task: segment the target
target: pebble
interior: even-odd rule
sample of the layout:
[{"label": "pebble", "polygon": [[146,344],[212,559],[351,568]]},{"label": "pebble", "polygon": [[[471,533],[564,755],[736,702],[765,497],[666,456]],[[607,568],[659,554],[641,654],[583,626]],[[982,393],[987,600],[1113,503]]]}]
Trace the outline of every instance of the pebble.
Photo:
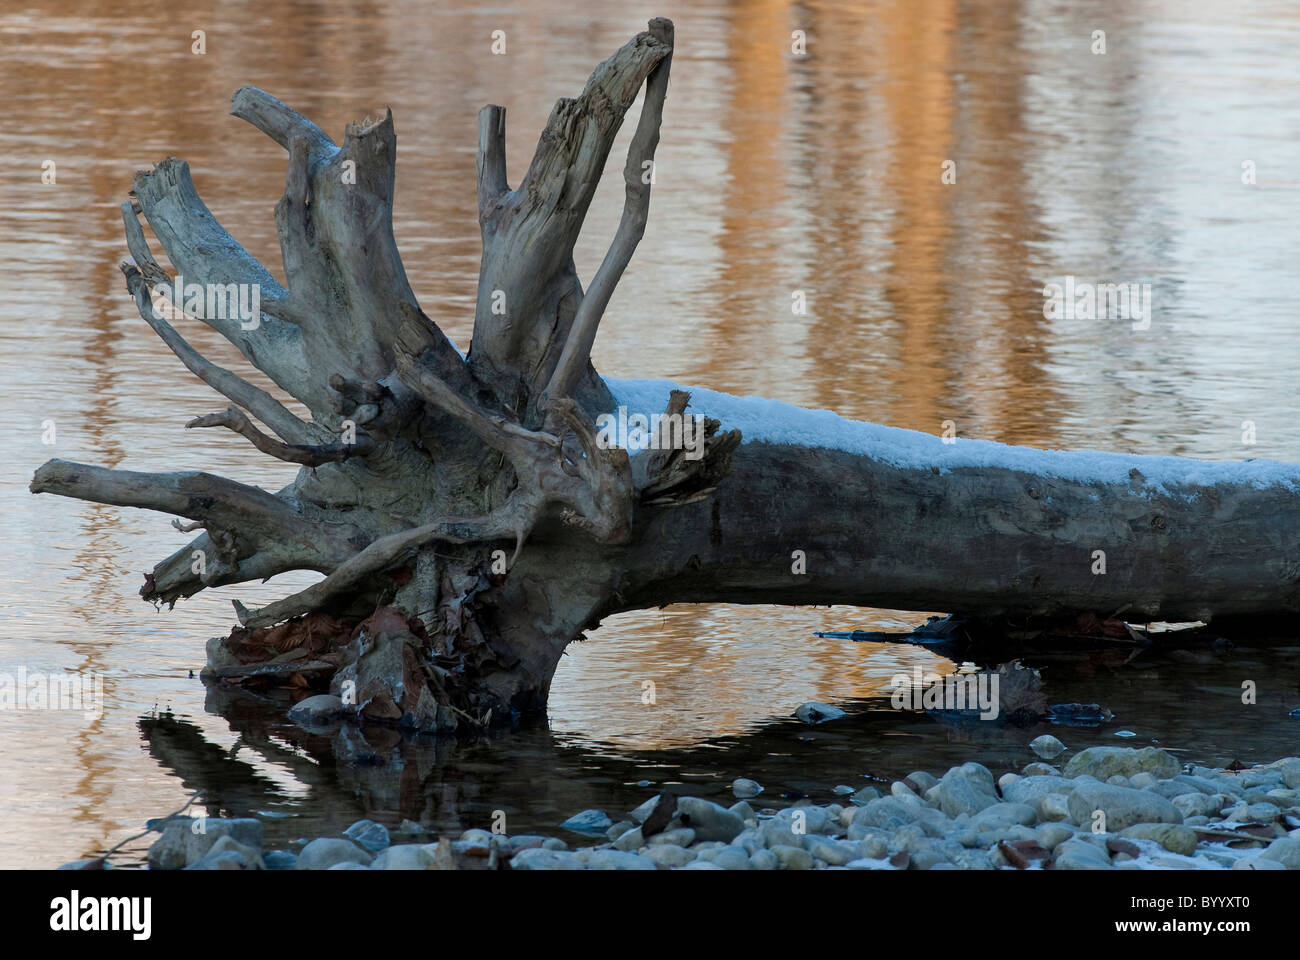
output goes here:
[{"label": "pebble", "polygon": [[769,852],[776,858],[780,869],[787,870],[807,870],[813,868],[813,855],[801,847],[782,844],[767,848]]},{"label": "pebble", "polygon": [[1256,854],[1256,855],[1239,859],[1233,864],[1232,869],[1255,870],[1287,870],[1286,866],[1279,862]]},{"label": "pebble", "polygon": [[881,792],[875,787],[871,786],[867,786],[860,789],[853,794],[851,802],[859,806],[864,806],[872,800],[876,799],[882,796]]},{"label": "pebble", "polygon": [[678,868],[683,867],[695,859],[697,854],[691,850],[676,846],[666,845],[647,847],[644,856],[656,864],[669,868]]},{"label": "pebble", "polygon": [[610,840],[616,840],[628,831],[632,829],[635,825],[632,821],[624,820],[616,823],[609,827],[605,832],[605,836]]},{"label": "pebble", "polygon": [[308,726],[322,726],[338,721],[344,714],[345,710],[342,698],[331,694],[321,694],[302,699],[288,711],[288,718],[298,724]]},{"label": "pebble", "polygon": [[1117,832],[1138,823],[1182,823],[1183,815],[1169,800],[1152,792],[1108,784],[1084,783],[1077,786],[1070,795],[1068,809],[1072,822],[1086,826],[1094,823],[1097,811],[1104,814],[1104,830],[1111,832]]},{"label": "pebble", "polygon": [[1070,827],[1060,823],[1048,822],[1038,825],[1035,829],[1035,841],[1043,848],[1053,852],[1059,845],[1074,836],[1075,831]]},{"label": "pebble", "polygon": [[146,857],[153,869],[179,869],[197,864],[222,837],[229,837],[245,847],[260,851],[262,844],[263,829],[261,821],[251,818],[198,818],[178,817],[166,821],[159,839],[152,844]]},{"label": "pebble", "polygon": [[1038,737],[1029,743],[1031,750],[1038,756],[1045,760],[1050,760],[1065,752],[1067,748],[1058,738],[1049,734],[1045,734]]},{"label": "pebble", "polygon": [[751,868],[749,854],[741,847],[731,846],[717,852],[710,858],[713,863],[727,870],[747,870]]},{"label": "pebble", "polygon": [[861,859],[861,844],[831,839],[818,839],[810,837],[807,847],[810,854],[815,858],[833,866],[843,866],[856,859]]},{"label": "pebble", "polygon": [[[951,817],[956,817],[962,814],[972,815],[998,802],[992,777],[985,768],[970,763],[950,769],[944,776],[938,786],[939,806],[943,813]],[[980,772],[987,775],[987,780]]]},{"label": "pebble", "polygon": [[370,853],[350,840],[335,838],[318,838],[308,843],[300,852],[295,866],[295,870],[315,870],[328,869],[339,863],[352,862],[368,867],[374,859]]},{"label": "pebble", "polygon": [[297,862],[297,856],[291,853],[283,851],[270,851],[263,856],[264,865],[267,870],[289,870],[294,868]]},{"label": "pebble", "polygon": [[775,855],[770,850],[764,849],[757,849],[750,856],[750,863],[751,869],[758,870],[775,870],[780,869],[780,862]]},{"label": "pebble", "polygon": [[399,844],[383,850],[370,865],[371,869],[380,870],[428,870],[434,865],[434,858],[424,844]]},{"label": "pebble", "polygon": [[1059,870],[1105,870],[1113,868],[1106,853],[1092,844],[1077,838],[1072,838],[1062,843],[1055,856],[1055,868]]},{"label": "pebble", "polygon": [[602,810],[589,809],[576,814],[561,824],[561,828],[585,836],[602,836],[614,824],[611,820]]},{"label": "pebble", "polygon": [[922,795],[939,784],[939,779],[926,771],[913,771],[904,778],[904,782],[908,783],[916,792]]},{"label": "pebble", "polygon": [[777,815],[778,819],[789,822],[794,833],[799,835],[818,834],[823,833],[829,822],[833,819],[826,808],[809,805],[798,805],[780,811]]},{"label": "pebble", "polygon": [[[568,869],[654,870],[658,869],[771,870],[846,869],[977,870],[1051,867],[1066,870],[1184,868],[1300,870],[1300,757],[1233,772],[1197,766],[1185,773],[1171,754],[1157,748],[1090,747],[1073,756],[1062,773],[1044,763],[999,776],[977,762],[953,767],[940,777],[916,770],[893,784],[887,797],[873,786],[835,791],[852,802],[820,805],[804,800],[791,807],[755,809],[742,798],[729,809],[703,797],[676,797],[677,817],[647,842],[639,825],[657,804],[653,797],[615,825],[602,810],[585,810],[564,822],[563,827],[600,841],[572,852],[561,838],[522,834],[511,837],[473,828],[436,843],[393,843],[386,827],[372,820],[357,821],[342,836],[292,842],[299,852],[261,851],[262,825],[258,819],[172,818],[152,822],[163,834],[148,851],[151,867],[213,870],[272,869],[456,869],[456,851],[473,865],[489,865],[485,854],[494,843],[505,867],[527,870]],[[1268,822],[1277,835],[1243,848],[1232,848],[1212,836],[1198,841],[1198,831],[1221,832],[1240,822]],[[426,837],[425,828],[405,820],[397,835]],[[1104,833],[1093,833],[1096,812],[1105,814]]]},{"label": "pebble", "polygon": [[613,844],[614,848],[626,852],[636,852],[646,845],[640,826],[627,831],[619,837],[614,840]]},{"label": "pebble", "polygon": [[1181,773],[1181,766],[1174,756],[1154,746],[1137,749],[1121,747],[1090,747],[1073,756],[1065,766],[1063,774],[1066,778],[1076,778],[1082,775],[1090,775],[1102,781],[1115,774],[1129,776],[1142,772],[1150,773],[1160,779],[1171,778]]},{"label": "pebble", "polygon": [[610,849],[592,851],[587,861],[587,868],[592,869],[631,870],[654,870],[658,868],[654,860],[636,854]]},{"label": "pebble", "polygon": [[1022,776],[1039,776],[1046,775],[1059,777],[1061,774],[1061,770],[1053,765],[1040,761],[1028,763],[1021,771]]},{"label": "pebble", "polygon": [[513,837],[502,835],[493,837],[498,841],[501,853],[508,857],[512,857],[523,850],[543,846],[548,838],[541,835],[520,834]]},{"label": "pebble", "polygon": [[1001,802],[987,807],[971,818],[970,825],[978,829],[992,826],[1033,825],[1037,818],[1035,809],[1027,804],[1008,802]]},{"label": "pebble", "polygon": [[202,858],[186,867],[189,870],[259,870],[265,868],[262,858],[258,849],[240,843],[229,835],[221,835]]},{"label": "pebble", "polygon": [[1050,822],[1066,821],[1069,817],[1069,798],[1067,794],[1052,793],[1044,796],[1039,803],[1039,808],[1043,820]]},{"label": "pebble", "polygon": [[[866,805],[857,809],[851,822],[849,837],[855,840],[853,829],[857,827],[881,827],[904,826],[917,818],[916,807],[894,797],[883,797],[871,801]],[[760,831],[766,825],[760,824]]]},{"label": "pebble", "polygon": [[1287,758],[1272,766],[1279,770],[1284,786],[1291,789],[1300,789],[1300,759],[1294,758]]},{"label": "pebble", "polygon": [[818,724],[845,717],[845,712],[841,709],[827,704],[809,701],[799,706],[794,715],[806,724]]},{"label": "pebble", "polygon": [[1214,816],[1224,807],[1225,795],[1210,796],[1198,792],[1174,796],[1171,801],[1186,818],[1194,816]]},{"label": "pebble", "polygon": [[387,847],[391,842],[389,832],[383,825],[371,820],[360,820],[353,824],[344,831],[345,835],[359,845],[375,854]]},{"label": "pebble", "polygon": [[1198,843],[1195,831],[1182,825],[1163,823],[1140,823],[1126,828],[1120,831],[1122,837],[1129,839],[1143,839],[1155,841],[1166,850],[1186,856],[1192,856]]},{"label": "pebble", "polygon": [[[648,842],[650,846],[663,845],[689,846],[697,839],[696,831],[690,828],[677,828],[662,832],[650,838]],[[637,833],[641,832],[638,827]]]},{"label": "pebble", "polygon": [[896,781],[891,784],[890,789],[891,795],[901,797],[907,796],[916,797],[922,796],[916,790],[901,781]]},{"label": "pebble", "polygon": [[678,798],[677,815],[681,822],[694,830],[696,839],[705,841],[714,840],[729,842],[744,829],[744,823],[739,815],[718,804],[700,798],[690,797]]},{"label": "pebble", "polygon": [[1295,870],[1300,870],[1300,839],[1288,836],[1275,839],[1258,857],[1276,861],[1282,864],[1286,869]]},{"label": "pebble", "polygon": [[1010,784],[1003,791],[1003,797],[1007,802],[1023,803],[1038,808],[1043,797],[1051,794],[1069,793],[1074,787],[1073,782],[1061,776],[1041,775],[1025,776]]},{"label": "pebble", "polygon": [[550,869],[567,870],[585,869],[585,865],[576,859],[572,852],[543,848],[524,850],[513,857],[510,862],[512,869],[519,870],[546,870]]},{"label": "pebble", "polygon": [[759,796],[763,791],[763,787],[757,782],[751,779],[743,778],[738,778],[732,782],[733,795],[739,799],[749,799]]}]

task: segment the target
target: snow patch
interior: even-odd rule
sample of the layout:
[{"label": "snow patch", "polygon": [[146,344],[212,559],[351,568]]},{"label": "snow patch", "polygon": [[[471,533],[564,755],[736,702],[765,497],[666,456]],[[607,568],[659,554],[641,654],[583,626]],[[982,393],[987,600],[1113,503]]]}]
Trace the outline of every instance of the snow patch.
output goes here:
[{"label": "snow patch", "polygon": [[958,468],[1002,468],[1074,482],[1112,485],[1130,483],[1130,471],[1136,467],[1145,478],[1147,491],[1168,495],[1193,492],[1185,489],[1220,484],[1246,484],[1259,489],[1277,485],[1292,491],[1300,490],[1300,465],[1269,460],[1207,461],[1186,458],[1079,450],[1075,451],[1045,450],[958,437],[954,443],[944,443],[940,437],[912,430],[847,419],[831,411],[806,409],[773,399],[736,396],[697,386],[684,387],[665,380],[605,379],[616,401],[631,413],[663,413],[672,389],[688,390],[691,396],[689,413],[701,413],[721,421],[723,429],[740,429],[745,443],[763,442],[839,450],[906,469],[927,470],[937,466],[942,474]]}]

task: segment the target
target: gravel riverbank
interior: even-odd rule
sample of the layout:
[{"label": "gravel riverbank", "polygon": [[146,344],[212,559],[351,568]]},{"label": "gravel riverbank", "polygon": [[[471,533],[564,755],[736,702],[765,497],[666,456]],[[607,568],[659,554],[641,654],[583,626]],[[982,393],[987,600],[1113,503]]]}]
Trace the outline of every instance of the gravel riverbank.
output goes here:
[{"label": "gravel riverbank", "polygon": [[[483,829],[468,829],[456,837],[432,838],[410,820],[394,831],[366,819],[351,826],[343,836],[315,838],[296,851],[263,851],[261,821],[177,818],[165,822],[148,855],[154,869],[803,869],[1270,869],[1300,869],[1300,757],[1237,770],[1184,765],[1161,748],[1092,747],[1075,754],[1058,767],[1041,760],[997,778],[980,763],[968,762],[937,775],[917,770],[886,788],[836,786],[844,801],[821,805],[806,802],[778,810],[763,805],[761,784],[737,779],[730,790],[739,799],[729,807],[695,796],[655,796],[616,821],[602,810],[581,811],[558,827],[569,837],[495,834]],[[1040,756],[1059,757],[1065,748],[1053,737],[1042,737],[1033,744]]]}]

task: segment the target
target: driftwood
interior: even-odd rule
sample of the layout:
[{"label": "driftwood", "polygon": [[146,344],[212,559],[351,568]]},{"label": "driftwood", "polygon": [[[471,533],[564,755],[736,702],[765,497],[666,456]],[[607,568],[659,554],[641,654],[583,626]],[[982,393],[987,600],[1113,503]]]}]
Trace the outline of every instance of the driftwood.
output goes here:
[{"label": "driftwood", "polygon": [[[185,162],[171,158],[138,175],[122,214],[132,261],[121,267],[142,317],[188,368],[232,404],[188,426],[228,428],[263,454],[304,465],[292,484],[274,493],[204,473],[143,474],[52,460],[36,471],[31,490],[187,517],[201,534],[145,575],[144,599],[170,605],[209,586],[260,580],[297,568],[325,573],[320,582],[260,609],[236,608],[243,630],[262,630],[307,613],[329,614],[345,625],[331,647],[335,688],[367,716],[433,729],[543,710],[553,671],[566,645],[612,613],[678,602],[850,604],[951,612],[1004,623],[1077,617],[1186,620],[1243,615],[1293,616],[1300,608],[1299,469],[1266,464],[1150,478],[1150,458],[1132,457],[1133,470],[1119,478],[1046,454],[999,463],[963,461],[954,447],[900,440],[899,457],[767,435],[736,423],[762,422],[766,401],[738,401],[710,409],[702,448],[637,454],[600,441],[595,418],[616,408],[615,390],[593,370],[589,353],[611,295],[644,232],[673,46],[673,25],[659,18],[597,68],[578,98],[558,100],[520,185],[507,184],[504,107],[484,107],[478,122],[477,197],[483,245],[472,346],[465,358],[422,311],[409,284],[391,232],[397,144],[392,115],[348,127],[340,146],[306,118],[256,88],[236,92],[231,112],[270,136],[289,153],[285,191],[275,211],[286,279],[283,287],[228,234],[199,198]],[[203,358],[155,307],[175,278],[154,259],[139,218],[143,216],[178,276],[209,288],[248,284],[260,293],[256,318],[188,307],[313,416],[305,422],[269,393]],[[626,162],[624,213],[603,263],[584,291],[571,254],[616,133],[641,88],[646,94]],[[690,396],[666,386],[653,412],[683,415]]]}]

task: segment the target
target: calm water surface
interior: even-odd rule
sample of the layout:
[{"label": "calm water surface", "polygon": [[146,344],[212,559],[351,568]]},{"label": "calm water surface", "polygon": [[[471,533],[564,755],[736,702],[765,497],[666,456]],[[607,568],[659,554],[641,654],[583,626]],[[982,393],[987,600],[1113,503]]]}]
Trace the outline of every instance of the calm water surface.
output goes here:
[{"label": "calm water surface", "polygon": [[[1294,4],[1118,0],[1103,9],[1051,0],[609,4],[605,2],[171,4],[0,1],[1,254],[6,265],[0,322],[0,671],[95,671],[107,678],[104,716],[32,711],[0,714],[0,866],[51,866],[115,844],[203,787],[215,812],[264,813],[277,842],[346,824],[362,815],[467,828],[505,808],[512,830],[548,828],[585,806],[623,812],[668,782],[708,795],[738,775],[759,778],[776,804],[784,791],[813,794],[979,756],[997,772],[1025,763],[1033,730],[957,727],[887,709],[886,683],[900,669],[953,666],[921,648],[813,639],[814,629],[901,629],[924,615],[860,610],[677,607],[616,618],[569,651],[554,682],[549,729],[461,744],[330,743],[285,726],[276,710],[221,699],[187,676],[202,665],[205,638],[229,631],[233,596],[253,606],[296,590],[306,577],[207,592],[167,614],[139,602],[140,574],[184,542],[165,516],[28,495],[31,472],[49,456],[138,470],[205,469],[273,489],[292,475],[229,434],[183,431],[184,422],[225,402],[192,378],[136,315],[115,265],[126,254],[118,210],[134,171],[172,153],[187,158],[209,207],[265,265],[280,272],[272,209],[283,187],[284,152],[226,111],[230,94],[247,82],[276,94],[337,135],[347,122],[392,106],[399,138],[396,234],[421,305],[459,344],[468,345],[479,249],[473,197],[476,110],[489,101],[508,106],[510,179],[517,182],[554,99],[578,92],[591,68],[657,14],[676,20],[677,43],[650,225],[603,323],[594,360],[605,375],[660,377],[783,400],[937,434],[952,419],[961,435],[1027,444],[1208,457],[1300,460],[1300,269],[1299,12]],[[1142,743],[1157,740],[1192,761],[1266,760],[1300,752],[1300,679],[1293,649],[1201,659],[1060,658],[1045,665],[1049,701],[1101,700]],[[1065,278],[1152,284],[1155,318],[1144,332],[1123,321],[1044,320],[1041,286]],[[576,255],[581,277],[590,278],[618,221],[628,120]],[[846,705],[850,719],[814,730],[787,718],[809,698]],[[236,354],[201,327],[184,331],[211,358],[236,366]],[[1114,741],[1114,728],[1062,735],[1071,746]],[[1260,681],[1259,705],[1241,707],[1240,682]],[[790,56],[791,30],[807,30],[809,56]],[[489,55],[492,30],[507,30],[507,56]],[[193,29],[207,30],[207,54],[189,53]],[[1095,29],[1107,31],[1107,55],[1089,53]],[[807,315],[791,313],[791,290],[806,291]],[[641,704],[642,680],[656,681],[657,704]],[[957,184],[940,184],[944,161],[957,162]],[[44,161],[56,162],[57,185],[40,183]],[[1241,183],[1244,160],[1255,163],[1257,184]],[[1256,444],[1242,444],[1243,421],[1255,423]]]}]

